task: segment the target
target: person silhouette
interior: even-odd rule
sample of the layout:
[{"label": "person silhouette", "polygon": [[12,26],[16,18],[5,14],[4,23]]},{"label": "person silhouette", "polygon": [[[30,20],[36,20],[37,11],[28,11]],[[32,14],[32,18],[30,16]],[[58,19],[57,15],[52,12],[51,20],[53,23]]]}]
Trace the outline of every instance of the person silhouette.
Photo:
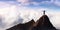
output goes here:
[{"label": "person silhouette", "polygon": [[44,16],[45,14],[45,9],[43,12]]}]

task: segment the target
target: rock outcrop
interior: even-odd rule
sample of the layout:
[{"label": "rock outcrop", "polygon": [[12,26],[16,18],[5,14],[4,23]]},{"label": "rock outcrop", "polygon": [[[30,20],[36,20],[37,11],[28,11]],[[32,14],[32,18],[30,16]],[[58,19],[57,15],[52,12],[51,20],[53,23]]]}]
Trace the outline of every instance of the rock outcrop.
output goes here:
[{"label": "rock outcrop", "polygon": [[19,24],[12,27],[6,30],[28,30],[32,28],[34,23],[35,23],[33,19],[32,20],[24,24]]},{"label": "rock outcrop", "polygon": [[35,28],[34,26],[33,30],[56,30],[56,29],[51,23],[49,20],[49,19],[47,15],[43,15],[36,23]]},{"label": "rock outcrop", "polygon": [[49,19],[47,15],[45,15],[45,11],[43,11],[44,13],[43,12],[44,15],[43,16],[39,18],[39,21],[38,19],[36,23],[32,18],[32,20],[28,22],[23,24],[19,24],[12,27],[6,30],[57,30],[52,24]]}]

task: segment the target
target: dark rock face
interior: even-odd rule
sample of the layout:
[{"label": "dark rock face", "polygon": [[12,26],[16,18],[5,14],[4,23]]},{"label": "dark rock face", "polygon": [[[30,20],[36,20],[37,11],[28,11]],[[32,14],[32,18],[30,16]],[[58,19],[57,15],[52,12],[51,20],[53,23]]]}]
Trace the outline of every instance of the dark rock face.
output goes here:
[{"label": "dark rock face", "polygon": [[32,29],[35,30],[56,30],[55,26],[54,28],[53,26],[49,20],[48,16],[47,15],[43,15],[36,23],[38,24]]},{"label": "dark rock face", "polygon": [[34,22],[33,18],[31,21],[24,24],[19,24],[11,28],[7,29],[8,30],[56,30],[56,29],[51,23],[49,20],[48,16],[47,15],[43,15],[39,20],[36,21],[38,22]]},{"label": "dark rock face", "polygon": [[33,19],[32,20],[24,24],[20,24],[16,25],[15,26],[8,29],[6,30],[28,30],[32,28],[34,23],[35,23]]}]

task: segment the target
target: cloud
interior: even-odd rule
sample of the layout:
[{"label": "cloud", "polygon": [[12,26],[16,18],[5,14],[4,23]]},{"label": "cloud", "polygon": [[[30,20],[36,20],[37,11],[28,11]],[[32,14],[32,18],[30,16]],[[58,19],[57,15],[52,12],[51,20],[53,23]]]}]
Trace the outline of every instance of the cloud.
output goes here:
[{"label": "cloud", "polygon": [[[54,26],[58,29],[60,29],[60,18],[59,14],[60,16],[60,12],[53,12],[49,14],[52,15],[48,18],[50,18],[50,20]],[[48,14],[48,16],[49,16],[49,15]]]},{"label": "cloud", "polygon": [[37,6],[41,5],[42,4],[49,4],[53,5],[60,6],[59,2],[60,4],[60,0],[17,0],[18,3],[19,1],[21,5],[32,5],[30,4]]},{"label": "cloud", "polygon": [[17,0],[17,2],[19,2],[23,5],[32,5],[30,4],[36,5],[40,5],[42,3],[49,3],[51,1],[49,0]]},{"label": "cloud", "polygon": [[0,15],[2,19],[0,23],[0,30],[2,29],[3,30],[7,28],[13,26],[10,24],[13,24],[16,20],[17,22],[18,17],[17,8],[16,10],[16,5],[10,4],[6,2],[0,2]]},{"label": "cloud", "polygon": [[1,1],[17,1],[15,0],[0,0]]},{"label": "cloud", "polygon": [[[5,2],[0,2],[0,7],[1,5],[0,10],[0,16],[4,17],[3,18],[2,23],[2,25],[0,26],[5,25],[4,28],[4,29],[9,28],[13,26],[14,26],[15,23],[21,23],[19,22],[20,20],[18,20],[20,16],[21,20],[22,19],[22,23],[25,23],[31,20],[32,19],[34,19],[36,22],[37,20],[38,19],[43,15],[42,12],[44,10],[48,11],[46,14],[49,16],[50,20],[52,23],[56,28],[60,28],[59,26],[60,24],[60,18],[59,20],[60,16],[59,17],[60,13],[60,12],[56,13],[58,12],[53,12],[52,9],[46,8],[31,8],[20,6],[17,5],[12,3],[13,4]],[[37,4],[38,5],[41,3],[34,2],[30,2],[35,5]],[[29,6],[29,3],[27,3],[27,0],[26,2]],[[0,28],[2,28],[0,30],[3,28],[1,26]],[[23,1],[24,2],[26,0]],[[53,2],[52,0],[51,2]],[[46,0],[46,2],[47,2],[47,1]],[[43,2],[42,1],[42,3],[43,3]],[[24,3],[23,2],[23,4],[24,4]],[[55,14],[54,15],[54,13],[55,13]]]},{"label": "cloud", "polygon": [[17,1],[22,3],[26,3],[30,0],[17,0]]},{"label": "cloud", "polygon": [[55,5],[60,6],[59,2],[60,4],[60,0],[56,0],[54,1],[53,1]]}]

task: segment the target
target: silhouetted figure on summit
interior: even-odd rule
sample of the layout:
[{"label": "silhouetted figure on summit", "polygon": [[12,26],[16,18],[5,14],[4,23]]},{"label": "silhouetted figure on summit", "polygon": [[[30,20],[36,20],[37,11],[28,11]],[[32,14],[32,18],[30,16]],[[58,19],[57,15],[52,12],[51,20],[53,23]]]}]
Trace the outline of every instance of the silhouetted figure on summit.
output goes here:
[{"label": "silhouetted figure on summit", "polygon": [[45,14],[45,9],[43,12],[44,16]]},{"label": "silhouetted figure on summit", "polygon": [[26,23],[16,25],[6,30],[56,30],[56,29],[51,23],[47,15],[45,15],[45,9],[43,12],[43,16],[39,18],[36,22],[32,19],[32,20]]},{"label": "silhouetted figure on summit", "polygon": [[45,11],[43,11],[43,15],[44,14],[36,23],[38,24],[31,30],[56,30],[56,29],[51,23],[47,15],[45,15]]}]

